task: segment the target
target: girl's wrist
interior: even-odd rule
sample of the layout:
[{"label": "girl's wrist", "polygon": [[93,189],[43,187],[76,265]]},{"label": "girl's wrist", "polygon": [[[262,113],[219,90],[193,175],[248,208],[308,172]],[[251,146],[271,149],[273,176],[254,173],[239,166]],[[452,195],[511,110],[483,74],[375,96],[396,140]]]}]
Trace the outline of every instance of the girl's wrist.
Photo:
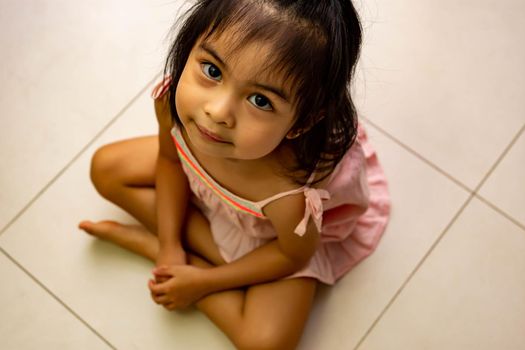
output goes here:
[{"label": "girl's wrist", "polygon": [[163,240],[159,238],[159,251],[162,252],[166,251],[166,252],[178,250],[183,249],[181,241],[176,239],[164,240]]},{"label": "girl's wrist", "polygon": [[200,269],[199,280],[199,284],[201,287],[202,292],[203,290],[203,295],[207,295],[219,291],[219,289],[217,289],[217,285],[213,282],[212,278],[215,267],[211,267],[213,268],[208,268]]},{"label": "girl's wrist", "polygon": [[187,263],[186,259],[187,259],[185,251],[180,243],[175,243],[173,244],[165,245],[163,246],[161,245],[157,254],[156,261],[156,266],[184,265]]}]

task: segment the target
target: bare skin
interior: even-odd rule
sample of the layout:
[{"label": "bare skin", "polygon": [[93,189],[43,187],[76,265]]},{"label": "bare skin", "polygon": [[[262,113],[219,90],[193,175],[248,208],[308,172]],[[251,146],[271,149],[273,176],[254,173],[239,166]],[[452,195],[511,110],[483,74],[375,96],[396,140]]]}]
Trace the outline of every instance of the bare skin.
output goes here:
[{"label": "bare skin", "polygon": [[151,234],[144,226],[136,225],[127,225],[112,221],[107,220],[94,223],[90,221],[84,221],[79,224],[79,228],[100,239],[107,240],[148,259],[154,261],[157,256],[158,250],[158,240],[155,235]]},{"label": "bare skin", "polygon": [[[206,314],[230,339],[238,349],[294,349],[299,341],[313,301],[317,283],[313,278],[294,278],[250,286],[245,289],[223,291],[207,295],[196,302],[197,308]],[[159,249],[159,241],[156,235],[155,188],[155,162],[158,151],[158,143],[157,136],[127,140],[105,146],[98,150],[93,158],[91,176],[95,186],[102,196],[124,209],[136,218],[143,226],[121,224],[113,221],[104,221],[98,222],[84,221],[79,224],[80,228],[95,237],[109,241],[155,262]],[[196,208],[189,206],[183,233],[185,249],[188,253],[188,264],[198,268],[209,268],[225,263],[212,237],[207,219]],[[162,304],[162,294],[151,293],[155,302]],[[168,309],[173,309],[172,305],[163,305]]]}]

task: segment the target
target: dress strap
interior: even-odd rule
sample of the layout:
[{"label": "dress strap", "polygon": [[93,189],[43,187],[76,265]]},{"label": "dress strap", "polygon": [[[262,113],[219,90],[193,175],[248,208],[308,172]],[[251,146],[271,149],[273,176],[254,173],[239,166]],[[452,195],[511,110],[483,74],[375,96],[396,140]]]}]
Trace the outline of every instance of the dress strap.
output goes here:
[{"label": "dress strap", "polygon": [[299,188],[288,191],[282,192],[263,200],[256,203],[258,207],[262,209],[264,207],[270,203],[274,201],[287,196],[296,194],[304,191],[306,187],[304,186]]},{"label": "dress strap", "polygon": [[304,191],[309,188],[309,186],[313,181],[315,178],[315,172],[313,172],[307,181],[306,185],[303,186],[299,188],[279,193],[275,195],[263,200],[256,203],[261,209],[270,203],[274,201],[287,196],[296,194]]},{"label": "dress strap", "polygon": [[313,171],[310,176],[308,180],[307,181],[306,186],[310,186],[314,180],[316,175],[316,173],[317,172]]},{"label": "dress strap", "polygon": [[310,218],[312,219],[319,233],[322,228],[323,204],[323,200],[327,200],[331,197],[329,192],[324,189],[318,189],[309,187],[315,178],[315,171],[309,178],[306,185],[296,189],[280,193],[256,203],[261,209],[268,204],[283,197],[303,192],[305,197],[305,215],[294,231],[295,234],[302,236],[306,233],[306,229]]}]

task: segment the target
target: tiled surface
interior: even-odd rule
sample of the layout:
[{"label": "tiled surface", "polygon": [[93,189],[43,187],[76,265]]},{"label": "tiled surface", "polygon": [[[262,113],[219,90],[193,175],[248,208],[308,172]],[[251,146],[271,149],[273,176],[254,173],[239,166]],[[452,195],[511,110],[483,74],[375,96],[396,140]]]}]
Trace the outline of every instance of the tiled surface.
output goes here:
[{"label": "tiled surface", "polygon": [[[393,202],[392,220],[378,250],[333,288],[321,288],[300,349],[523,349],[525,340],[519,327],[524,324],[525,229],[523,193],[525,135],[521,135],[507,153],[503,153],[525,124],[525,108],[520,97],[524,95],[525,50],[518,42],[525,32],[522,18],[525,8],[521,1],[504,0],[494,7],[490,1],[358,1],[367,34],[356,89],[359,108],[372,124],[367,126],[389,179]],[[0,168],[0,229],[28,206],[0,236],[0,274],[4,283],[0,289],[0,349],[66,348],[71,349],[231,349],[227,339],[199,312],[168,313],[150,302],[145,284],[152,264],[108,244],[95,241],[76,230],[77,221],[86,218],[132,219],[97,196],[88,181],[89,157],[98,145],[121,138],[156,132],[155,122],[147,90],[161,67],[164,38],[181,1],[111,1],[83,3],[62,1],[42,2],[31,0],[23,2],[3,1],[0,13],[0,73],[5,80],[0,89]],[[470,194],[493,166],[497,165],[479,192],[483,202]],[[85,146],[94,141],[63,173],[59,173]],[[116,122],[105,131],[104,127],[116,117]]]},{"label": "tiled surface", "polygon": [[2,125],[0,141],[0,159],[2,171],[0,177],[0,228],[4,227],[73,157],[106,124],[160,71],[165,48],[163,43],[174,14],[182,1],[129,1],[125,3],[117,0],[81,2],[55,1],[4,1],[0,4],[0,44],[2,51],[0,58],[0,74],[3,80],[0,90],[0,106]]},{"label": "tiled surface", "polygon": [[[16,221],[0,238],[0,246],[4,249],[95,329],[102,334],[109,343],[119,349],[172,349],[175,343],[181,349],[206,348],[208,343],[219,349],[229,346],[223,335],[200,313],[194,312],[184,315],[166,312],[151,301],[146,283],[151,276],[152,264],[121,249],[95,240],[76,228],[78,222],[87,218],[95,220],[110,218],[126,222],[132,222],[128,216],[100,198],[90,184],[88,175],[90,158],[96,148],[111,141],[143,134],[153,134],[156,130],[156,121],[149,93],[145,93],[71,167],[27,211],[22,218]],[[37,251],[26,247],[40,247]]]},{"label": "tiled surface", "polygon": [[525,227],[525,166],[523,165],[525,161],[525,134],[522,133],[516,142],[509,151],[508,153],[488,179],[480,191],[480,195],[496,205]]},{"label": "tiled surface", "polygon": [[36,285],[33,280],[8,259],[4,254],[0,254],[0,277],[3,282],[0,291],[0,308],[1,312],[0,321],[0,348],[5,349],[30,350],[35,349],[78,349],[95,350],[112,349],[97,334],[92,331],[41,288]]},{"label": "tiled surface", "polygon": [[495,349],[523,349],[525,344],[525,334],[522,329],[525,322],[525,244],[525,233],[521,229],[475,198],[455,223],[402,293],[359,348],[360,350],[405,349],[453,350],[468,349],[490,350]]},{"label": "tiled surface", "polygon": [[367,18],[364,23],[367,34],[360,67],[360,79],[357,83],[362,111],[372,120],[401,141],[472,189],[476,187],[525,121],[525,104],[522,97],[525,90],[525,52],[519,38],[525,37],[525,7],[521,0],[503,0],[496,7],[491,0],[469,1],[399,0],[359,1]]}]

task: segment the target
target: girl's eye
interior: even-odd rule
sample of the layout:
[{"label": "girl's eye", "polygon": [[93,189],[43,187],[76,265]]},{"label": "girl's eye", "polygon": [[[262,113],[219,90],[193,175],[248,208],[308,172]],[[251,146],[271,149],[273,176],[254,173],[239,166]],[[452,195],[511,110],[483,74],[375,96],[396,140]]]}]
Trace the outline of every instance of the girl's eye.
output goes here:
[{"label": "girl's eye", "polygon": [[254,94],[249,97],[248,100],[254,105],[258,108],[265,110],[272,110],[273,108],[269,100],[269,99],[262,95],[258,94]]},{"label": "girl's eye", "polygon": [[216,66],[210,63],[203,63],[202,66],[202,70],[205,75],[211,79],[216,80],[220,80],[222,75],[220,69]]}]

